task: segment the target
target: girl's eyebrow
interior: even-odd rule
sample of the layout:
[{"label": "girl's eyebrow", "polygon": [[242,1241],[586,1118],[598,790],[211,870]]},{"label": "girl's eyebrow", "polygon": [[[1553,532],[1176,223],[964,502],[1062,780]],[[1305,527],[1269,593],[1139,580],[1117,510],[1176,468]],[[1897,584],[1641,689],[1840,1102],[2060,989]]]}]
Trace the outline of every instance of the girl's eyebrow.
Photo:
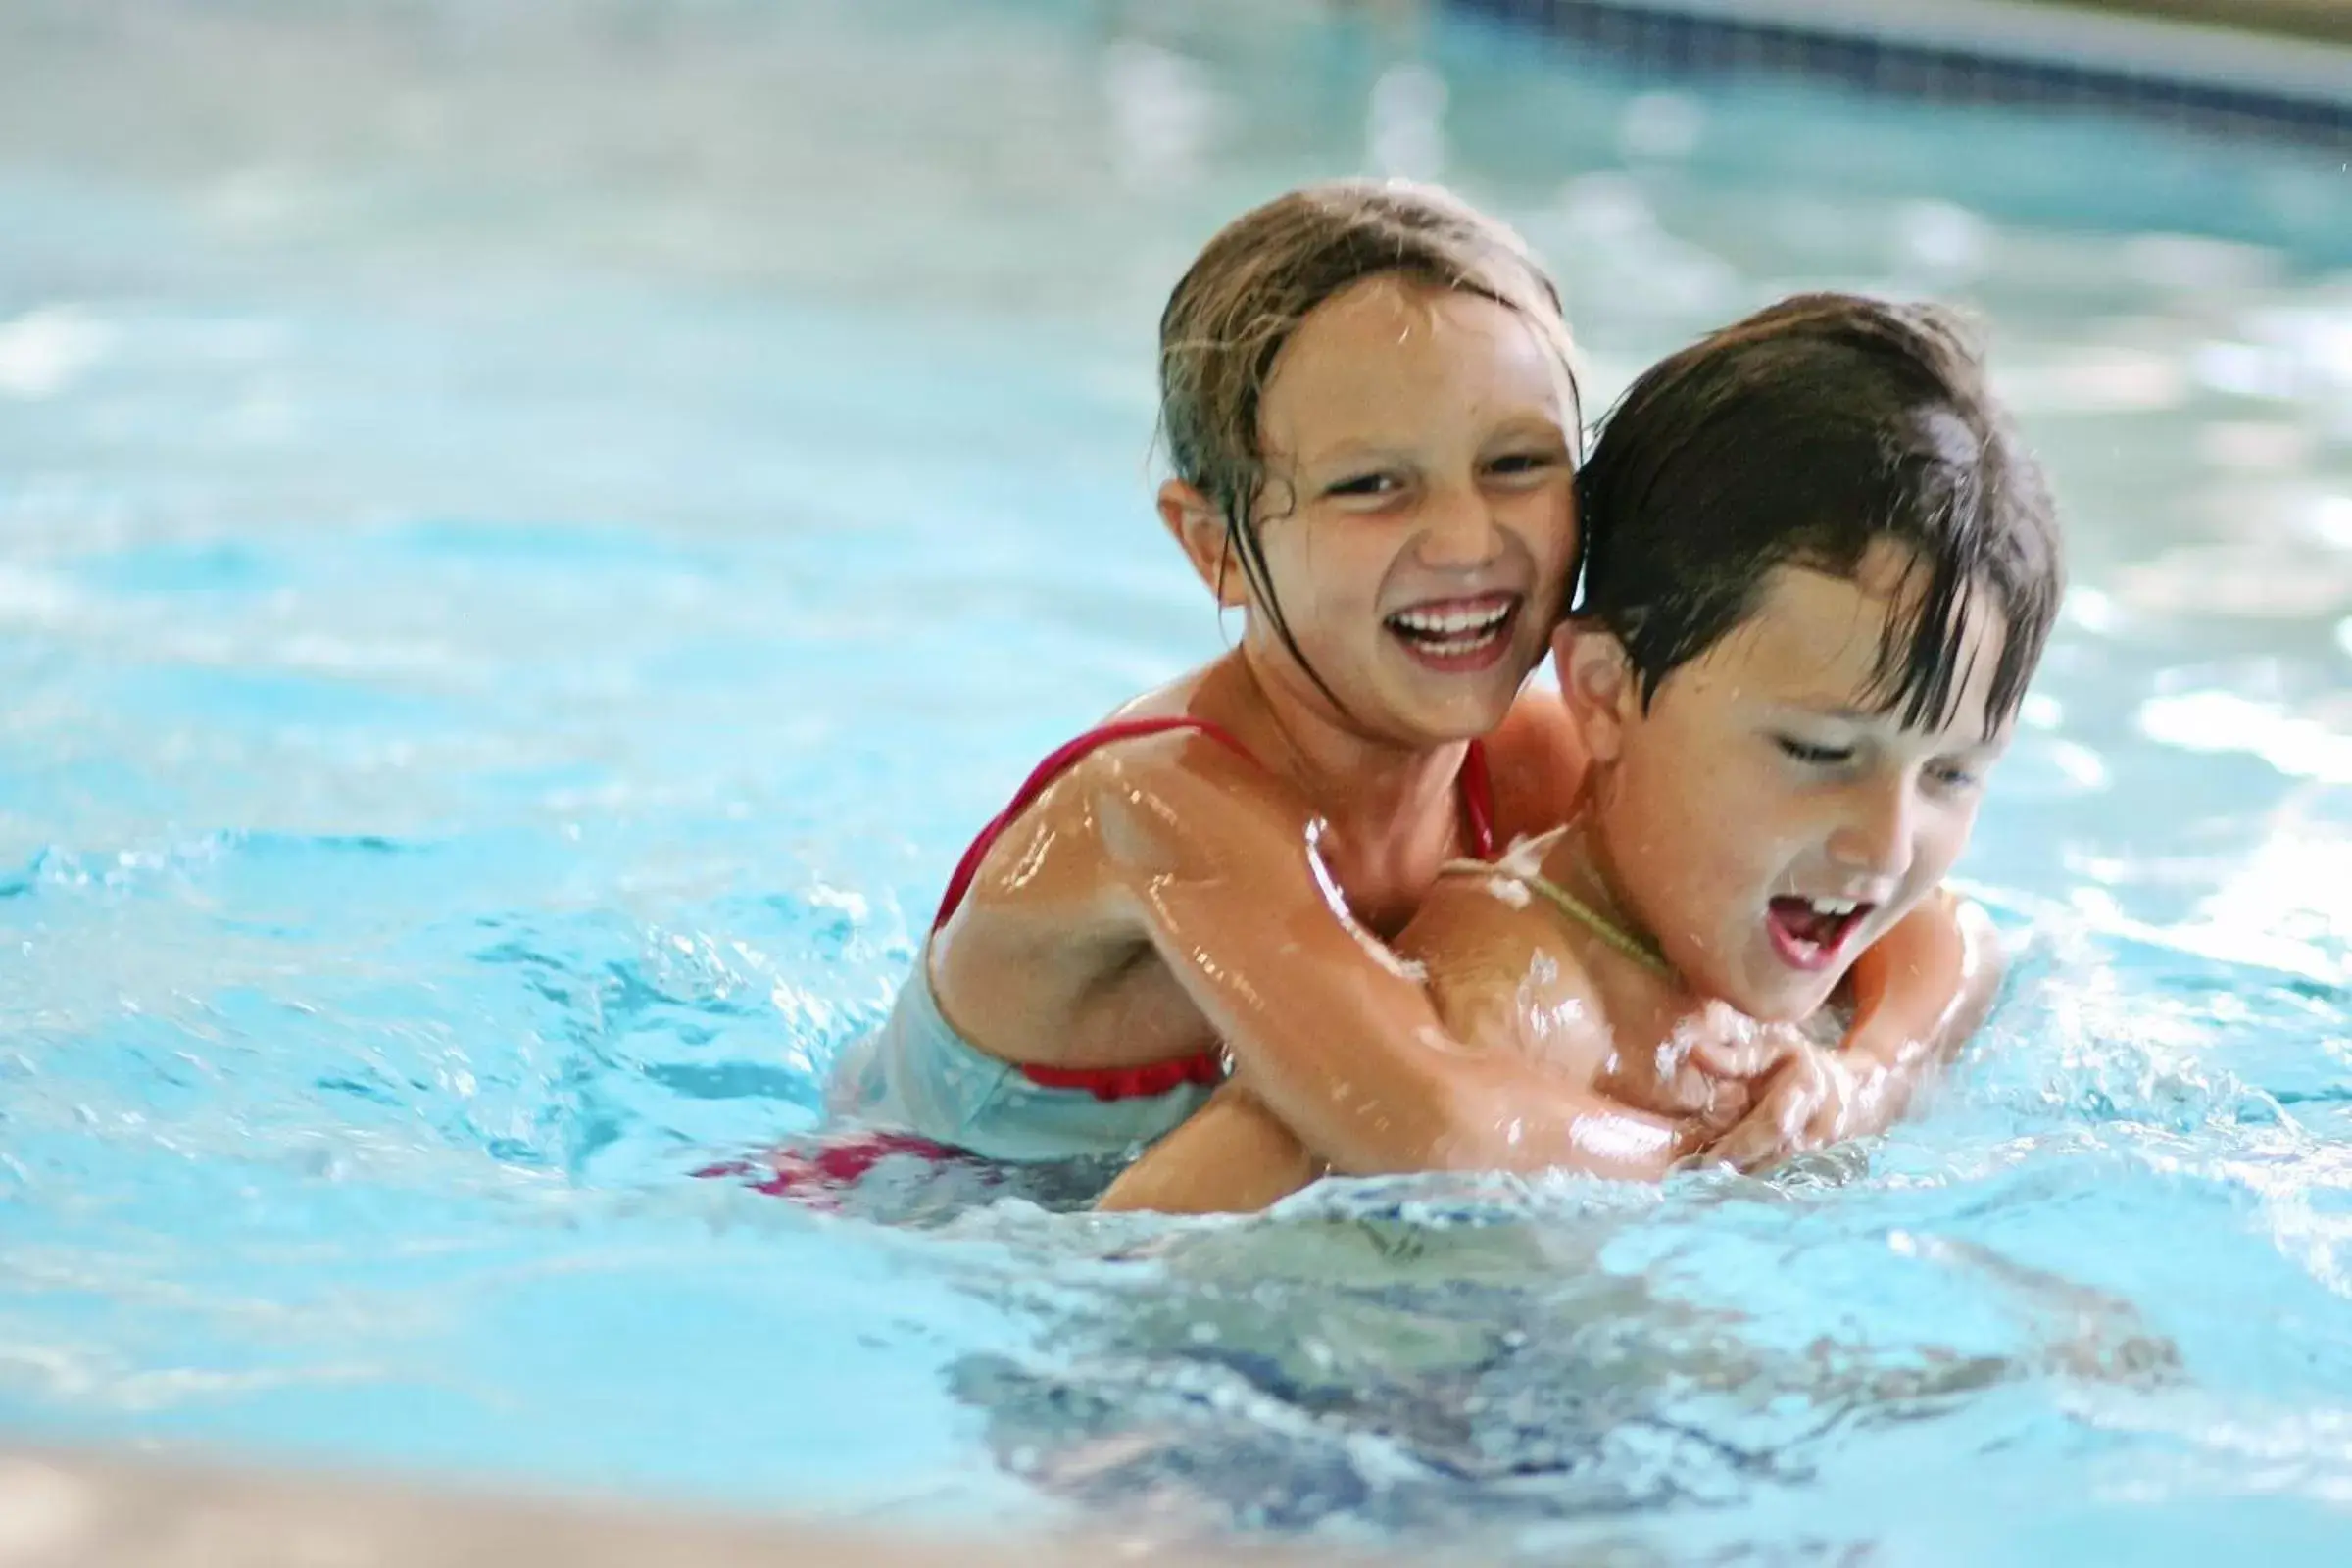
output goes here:
[{"label": "girl's eyebrow", "polygon": [[1495,420],[1493,435],[1506,438],[1529,434],[1538,434],[1564,442],[1568,436],[1563,422],[1554,413],[1530,409],[1511,413]]},{"label": "girl's eyebrow", "polygon": [[[1410,444],[1356,437],[1339,439],[1330,445],[1297,454],[1291,460],[1298,468],[1308,471],[1371,464],[1409,464],[1417,460]],[[1486,445],[1534,437],[1566,451],[1572,444],[1566,430],[1555,417],[1530,411],[1498,420],[1487,439]]]},{"label": "girl's eyebrow", "polygon": [[1369,463],[1391,463],[1402,461],[1404,454],[1400,448],[1353,439],[1302,456],[1298,466],[1310,469],[1349,466]]}]

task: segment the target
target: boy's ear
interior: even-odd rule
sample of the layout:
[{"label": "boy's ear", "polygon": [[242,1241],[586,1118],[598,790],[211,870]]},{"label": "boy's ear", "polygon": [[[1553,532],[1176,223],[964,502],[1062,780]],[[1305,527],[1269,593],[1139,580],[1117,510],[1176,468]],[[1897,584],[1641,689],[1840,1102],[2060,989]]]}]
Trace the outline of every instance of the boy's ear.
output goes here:
[{"label": "boy's ear", "polygon": [[1554,636],[1553,652],[1563,695],[1589,753],[1595,762],[1613,761],[1621,752],[1625,728],[1638,715],[1639,694],[1630,660],[1619,638],[1593,621],[1573,617],[1563,621]]},{"label": "boy's ear", "polygon": [[1234,558],[1227,524],[1214,506],[1195,486],[1171,478],[1160,487],[1155,504],[1164,524],[1222,609],[1247,605],[1246,581],[1239,562]]}]

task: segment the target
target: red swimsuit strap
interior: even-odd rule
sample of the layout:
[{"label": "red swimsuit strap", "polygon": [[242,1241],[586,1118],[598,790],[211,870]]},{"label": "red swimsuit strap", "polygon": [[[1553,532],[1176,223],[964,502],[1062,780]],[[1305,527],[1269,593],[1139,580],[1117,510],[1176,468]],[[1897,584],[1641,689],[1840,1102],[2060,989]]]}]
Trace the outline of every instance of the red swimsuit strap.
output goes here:
[{"label": "red swimsuit strap", "polygon": [[1462,808],[1473,857],[1480,859],[1492,859],[1496,852],[1493,789],[1486,751],[1482,740],[1473,739],[1468,744],[1459,776]]},{"label": "red swimsuit strap", "polygon": [[[1250,753],[1228,731],[1206,719],[1173,716],[1118,720],[1084,732],[1048,755],[1017,789],[1007,807],[984,827],[952,873],[932,929],[941,929],[965,898],[987,853],[1009,826],[1062,773],[1098,747],[1121,740],[1181,731],[1198,732],[1254,762]],[[1128,1067],[1059,1067],[1029,1063],[1014,1064],[1024,1077],[1041,1087],[1086,1091],[1102,1102],[1156,1097],[1186,1084],[1215,1085],[1226,1075],[1222,1051],[1209,1051],[1191,1056]],[[1472,740],[1465,756],[1459,781],[1464,821],[1474,856],[1490,859],[1494,853],[1493,789],[1483,743]]]}]

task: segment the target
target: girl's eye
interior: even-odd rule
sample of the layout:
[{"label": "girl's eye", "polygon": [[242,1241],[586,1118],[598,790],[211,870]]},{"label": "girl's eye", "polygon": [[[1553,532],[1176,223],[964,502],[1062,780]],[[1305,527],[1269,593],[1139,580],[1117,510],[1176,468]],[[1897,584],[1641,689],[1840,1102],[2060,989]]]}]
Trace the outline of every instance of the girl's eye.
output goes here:
[{"label": "girl's eye", "polygon": [[1339,481],[1327,487],[1325,494],[1330,497],[1354,498],[1377,497],[1393,493],[1400,485],[1396,476],[1386,473],[1370,473]]},{"label": "girl's eye", "polygon": [[1837,765],[1850,760],[1854,755],[1852,747],[1838,747],[1815,745],[1788,736],[1775,736],[1775,743],[1784,754],[1792,760],[1810,765]]},{"label": "girl's eye", "polygon": [[1548,452],[1528,452],[1497,457],[1490,466],[1491,471],[1505,477],[1521,477],[1545,473],[1559,466],[1563,460],[1559,454]]}]

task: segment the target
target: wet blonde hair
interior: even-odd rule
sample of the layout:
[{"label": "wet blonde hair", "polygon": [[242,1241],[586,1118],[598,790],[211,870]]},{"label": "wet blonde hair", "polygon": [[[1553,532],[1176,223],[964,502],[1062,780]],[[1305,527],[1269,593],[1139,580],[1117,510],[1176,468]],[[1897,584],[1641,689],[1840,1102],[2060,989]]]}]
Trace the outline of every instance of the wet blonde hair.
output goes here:
[{"label": "wet blonde hair", "polygon": [[1225,521],[1227,549],[1290,653],[1321,687],[1289,630],[1267,575],[1257,512],[1267,484],[1259,408],[1280,354],[1309,313],[1370,277],[1393,277],[1427,289],[1466,293],[1492,301],[1520,317],[1554,355],[1572,442],[1582,433],[1571,340],[1556,289],[1516,232],[1440,188],[1400,181],[1341,180],[1301,187],[1242,215],[1214,236],[1173,290],[1161,317],[1159,344],[1160,432],[1176,478],[1201,492]]}]

